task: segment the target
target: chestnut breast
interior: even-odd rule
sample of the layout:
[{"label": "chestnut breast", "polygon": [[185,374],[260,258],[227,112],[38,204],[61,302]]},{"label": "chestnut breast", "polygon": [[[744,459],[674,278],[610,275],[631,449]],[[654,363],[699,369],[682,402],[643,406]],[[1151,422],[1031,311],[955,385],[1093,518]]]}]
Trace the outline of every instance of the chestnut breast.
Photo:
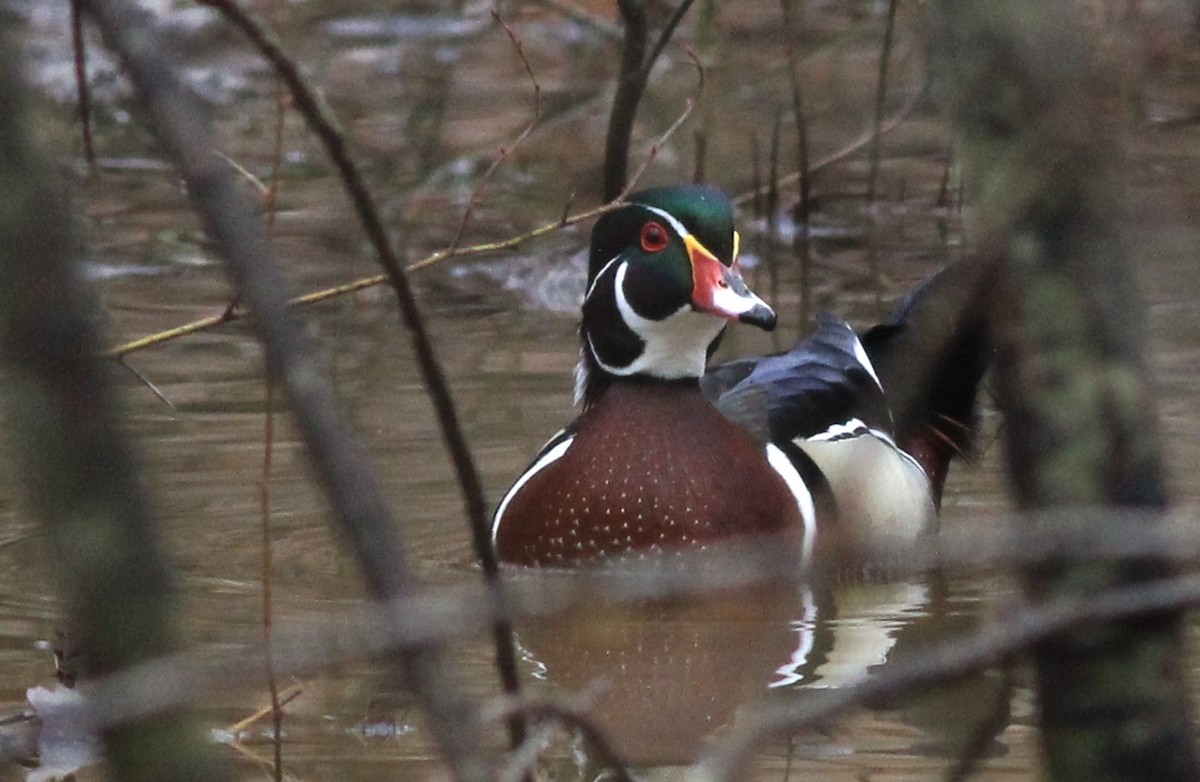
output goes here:
[{"label": "chestnut breast", "polygon": [[578,422],[573,440],[560,455],[523,481],[502,507],[495,538],[499,559],[510,563],[556,565],[593,557],[672,548],[743,535],[779,532],[801,523],[797,503],[786,484],[768,463],[761,445],[719,413],[692,382],[675,383],[626,381],[614,383]]}]

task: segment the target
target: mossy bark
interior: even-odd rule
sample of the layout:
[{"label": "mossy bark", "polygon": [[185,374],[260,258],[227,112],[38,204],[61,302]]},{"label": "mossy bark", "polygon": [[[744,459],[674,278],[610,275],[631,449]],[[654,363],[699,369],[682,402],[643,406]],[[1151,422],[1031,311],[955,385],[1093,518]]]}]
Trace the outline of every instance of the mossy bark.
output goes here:
[{"label": "mossy bark", "polygon": [[[982,254],[995,264],[990,313],[997,354],[997,386],[1005,414],[1009,469],[1015,496],[1022,509],[1100,506],[1163,508],[1166,503],[1154,406],[1142,355],[1144,313],[1120,238],[1122,207],[1111,124],[1118,111],[1094,58],[1075,4],[1021,0],[1005,3],[943,0],[933,19],[935,63],[956,120],[973,195]],[[1035,650],[1044,755],[1049,777],[1061,780],[1183,780],[1197,777],[1181,663],[1184,658],[1179,614],[1170,613],[1092,626],[1046,643]],[[1027,572],[1028,592],[1042,598],[1084,594],[1170,574],[1165,564],[1149,561],[1104,564],[1065,560]]]}]

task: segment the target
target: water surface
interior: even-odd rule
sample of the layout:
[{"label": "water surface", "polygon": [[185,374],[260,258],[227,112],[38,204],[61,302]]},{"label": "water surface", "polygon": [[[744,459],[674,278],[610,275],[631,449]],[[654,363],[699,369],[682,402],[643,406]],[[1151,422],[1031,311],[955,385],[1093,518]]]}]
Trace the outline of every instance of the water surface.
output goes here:
[{"label": "water surface", "polygon": [[[607,607],[520,629],[523,672],[531,686],[584,694],[627,758],[667,778],[724,726],[736,724],[746,699],[845,684],[878,665],[970,628],[1014,598],[1007,578],[985,577],[849,585],[821,593],[785,590],[667,606]],[[504,32],[478,7],[455,13],[419,3],[307,3],[264,6],[288,47],[334,106],[405,257],[412,261],[449,244],[483,171],[532,118],[533,97],[527,74]],[[266,407],[260,348],[241,322],[135,353],[127,361],[171,400],[168,408],[129,372],[114,371],[180,590],[183,638],[218,653],[261,636],[260,492]],[[100,296],[106,339],[114,344],[222,311],[231,291],[172,173],[161,166],[110,58],[91,49],[100,173],[85,175],[73,114],[64,7],[10,1],[27,34],[28,76],[43,99],[45,143],[75,182],[86,269]],[[503,255],[444,263],[416,274],[415,283],[490,499],[494,501],[552,431],[570,419],[586,226],[571,227]],[[1161,42],[1130,86],[1131,116],[1125,128],[1128,246],[1148,301],[1151,354],[1175,499],[1187,508],[1200,501],[1200,486],[1185,467],[1199,462],[1197,216],[1200,205],[1198,50],[1168,6],[1138,20],[1140,35]],[[417,568],[433,584],[476,579],[461,500],[392,297],[382,288],[305,309],[344,402],[374,460]],[[959,171],[949,171],[949,198],[941,198],[950,144],[936,103],[924,100],[884,143],[878,203],[863,203],[867,166],[860,153],[818,175],[811,301],[866,326],[915,282],[960,256],[969,242],[955,204]],[[538,128],[495,173],[463,233],[462,244],[503,238],[594,203],[616,48],[604,35],[531,5],[506,11],[541,88]],[[645,185],[688,180],[693,167],[695,129],[708,127],[707,178],[734,193],[748,192],[765,166],[775,117],[780,114],[782,168],[795,161],[784,43],[775,5],[738,2],[722,5],[700,108],[648,168]],[[759,756],[757,778],[909,779],[941,774],[1008,685],[991,673],[888,709],[856,711],[787,745],[772,743]],[[295,682],[303,691],[286,709],[284,761],[297,779],[444,779],[416,710],[395,699],[379,666],[359,663]],[[300,629],[355,609],[364,594],[348,552],[329,531],[327,510],[285,416],[277,417],[270,488],[275,621]],[[362,235],[318,145],[289,113],[274,246],[297,291],[313,290],[377,273]],[[869,125],[883,17],[852,3],[811,4],[800,44],[814,158],[834,153]],[[270,170],[276,87],[267,70],[209,12],[161,6],[176,29],[189,82],[208,99],[222,135],[222,152],[261,178]],[[7,482],[0,489],[0,703],[5,714],[25,708],[26,689],[53,680],[48,651],[58,611],[41,538]],[[740,216],[753,285],[776,305],[783,325],[774,336],[734,328],[721,350],[724,358],[786,347],[805,327],[790,240],[769,243],[749,201]],[[951,474],[942,520],[948,529],[987,525],[1006,509],[997,421],[987,412],[977,455]],[[636,133],[635,162],[695,95],[696,74],[682,47],[698,37],[687,23],[651,82]],[[978,778],[1027,779],[1036,768],[1033,698],[1020,673]],[[897,112],[923,83],[919,17],[903,10],[887,106]],[[453,654],[465,690],[481,698],[497,692],[486,638],[457,644]],[[217,731],[266,703],[264,686],[203,696],[200,714]],[[265,722],[247,728],[241,750],[222,747],[244,778],[261,778],[270,755]],[[581,775],[569,742],[558,738],[547,752],[555,779]],[[795,194],[785,194],[778,219],[785,235]]]}]

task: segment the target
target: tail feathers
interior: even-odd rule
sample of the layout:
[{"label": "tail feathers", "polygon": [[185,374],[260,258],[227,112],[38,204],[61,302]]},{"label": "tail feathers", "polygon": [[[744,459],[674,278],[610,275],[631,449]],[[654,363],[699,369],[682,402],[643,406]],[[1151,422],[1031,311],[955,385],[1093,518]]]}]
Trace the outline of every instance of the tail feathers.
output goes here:
[{"label": "tail feathers", "polygon": [[915,289],[882,323],[862,335],[862,343],[880,378],[891,404],[896,442],[917,459],[930,477],[938,503],[950,460],[970,450],[977,420],[976,402],[979,387],[993,354],[984,314],[976,304],[976,268],[961,262],[945,269]]}]

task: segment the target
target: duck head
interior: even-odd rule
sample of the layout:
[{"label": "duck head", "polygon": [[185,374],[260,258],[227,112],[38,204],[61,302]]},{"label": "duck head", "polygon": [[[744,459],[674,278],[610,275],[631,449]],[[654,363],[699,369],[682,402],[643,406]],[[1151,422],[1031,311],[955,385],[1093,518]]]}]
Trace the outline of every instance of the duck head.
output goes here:
[{"label": "duck head", "polygon": [[738,267],[739,236],[733,227],[733,208],[728,198],[717,189],[702,185],[650,189],[631,194],[624,205],[600,217],[592,232],[587,291],[583,305],[581,326],[582,354],[577,380],[577,396],[586,407],[595,402],[614,379],[632,377],[672,380],[700,378],[726,324],[733,320],[748,323],[770,331],[776,324],[776,313],[746,286]]}]

